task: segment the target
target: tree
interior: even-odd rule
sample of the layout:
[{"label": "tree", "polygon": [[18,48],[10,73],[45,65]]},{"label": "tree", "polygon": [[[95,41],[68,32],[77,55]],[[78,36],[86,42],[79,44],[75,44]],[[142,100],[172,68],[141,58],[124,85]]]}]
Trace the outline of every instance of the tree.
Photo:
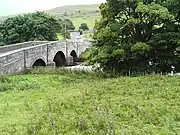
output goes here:
[{"label": "tree", "polygon": [[75,30],[75,27],[73,23],[70,19],[65,19],[64,21],[66,24],[67,29],[70,30]]},{"label": "tree", "polygon": [[62,27],[63,27],[60,33],[64,36],[65,39],[65,30],[66,32],[66,38],[70,38],[70,30],[75,30],[75,27],[73,23],[70,19],[66,19],[63,21],[61,20],[60,22]]},{"label": "tree", "polygon": [[36,12],[36,13],[21,15],[15,17],[9,18],[3,22],[1,26],[0,33],[2,33],[3,42],[6,44],[10,44],[28,41],[35,40],[47,40],[51,41],[53,40],[57,40],[57,35],[56,33],[60,32],[62,28],[60,24],[58,19],[53,16],[48,15],[43,12]]},{"label": "tree", "polygon": [[82,31],[89,30],[89,28],[87,24],[86,23],[82,23],[79,28],[79,30],[84,30]]},{"label": "tree", "polygon": [[180,0],[167,0],[167,3],[166,1],[167,4],[166,3],[167,6],[167,7],[172,14],[174,15],[176,20],[179,21],[180,21]]},{"label": "tree", "polygon": [[64,16],[68,16],[68,12],[64,12]]},{"label": "tree", "polygon": [[179,23],[176,19],[176,13],[174,14],[165,7],[164,4],[166,0],[157,1],[153,0],[125,0],[121,1],[117,0],[107,0],[106,3],[101,4],[100,8],[102,17],[100,21],[95,24],[95,27],[97,30],[94,37],[95,42],[94,45],[95,50],[92,54],[90,62],[95,63],[99,63],[102,68],[107,71],[114,71],[126,73],[130,71],[133,72],[149,71],[153,70],[157,72],[169,72],[172,64],[177,64],[179,60],[179,56],[175,53],[179,46],[178,41],[180,33],[178,29],[174,29],[179,27]]}]

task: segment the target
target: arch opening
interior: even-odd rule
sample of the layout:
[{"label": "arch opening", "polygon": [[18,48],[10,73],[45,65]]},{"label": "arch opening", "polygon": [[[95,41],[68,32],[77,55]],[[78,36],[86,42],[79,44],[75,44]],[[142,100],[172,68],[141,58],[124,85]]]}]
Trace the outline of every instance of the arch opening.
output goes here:
[{"label": "arch opening", "polygon": [[62,51],[58,51],[60,52],[57,52],[53,60],[54,63],[55,61],[56,67],[58,67],[65,66],[66,64],[66,59],[64,53]]},{"label": "arch opening", "polygon": [[46,66],[46,62],[45,64],[44,60],[40,59],[37,59],[34,63],[32,67],[40,67],[38,66],[45,67]]},{"label": "arch opening", "polygon": [[77,56],[77,52],[76,54],[75,50],[72,50],[70,54],[73,58],[74,63],[75,62],[78,62],[79,61]]}]

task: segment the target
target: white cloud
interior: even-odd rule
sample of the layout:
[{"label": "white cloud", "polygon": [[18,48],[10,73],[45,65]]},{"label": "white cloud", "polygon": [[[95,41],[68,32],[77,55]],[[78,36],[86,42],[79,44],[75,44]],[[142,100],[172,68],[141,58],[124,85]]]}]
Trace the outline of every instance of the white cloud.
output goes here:
[{"label": "white cloud", "polygon": [[88,4],[95,4],[105,2],[105,0],[0,0],[0,14],[1,16],[4,15],[14,14],[26,12],[32,12],[38,10],[44,10],[65,5],[71,5]]}]

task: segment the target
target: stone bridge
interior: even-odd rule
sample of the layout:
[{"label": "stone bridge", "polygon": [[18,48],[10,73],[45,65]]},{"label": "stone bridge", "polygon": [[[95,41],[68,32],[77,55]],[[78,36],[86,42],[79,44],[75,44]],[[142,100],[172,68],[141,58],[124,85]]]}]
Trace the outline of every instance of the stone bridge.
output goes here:
[{"label": "stone bridge", "polygon": [[56,67],[67,65],[65,64],[70,64],[76,61],[81,53],[85,51],[86,49],[91,47],[91,42],[87,41],[81,42],[58,41],[54,41],[50,42],[46,41],[31,41],[29,42],[21,43],[17,44],[4,46],[0,47],[0,75],[10,74],[19,73],[23,71],[24,69],[33,67],[34,66],[58,66]]}]

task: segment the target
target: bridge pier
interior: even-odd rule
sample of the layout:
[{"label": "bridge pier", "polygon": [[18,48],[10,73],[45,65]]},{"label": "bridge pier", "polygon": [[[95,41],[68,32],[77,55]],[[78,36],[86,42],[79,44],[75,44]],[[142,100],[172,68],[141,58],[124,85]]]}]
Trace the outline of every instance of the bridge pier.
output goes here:
[{"label": "bridge pier", "polygon": [[48,63],[47,66],[55,67],[56,66],[55,62],[51,62],[53,63]]},{"label": "bridge pier", "polygon": [[72,56],[68,56],[70,57],[66,57],[66,65],[70,66],[75,64]]},{"label": "bridge pier", "polygon": [[[66,57],[66,61],[65,65],[70,66],[74,65],[75,64],[72,56],[68,56],[70,57]],[[48,63],[47,66],[52,67],[56,67],[56,63],[54,62],[50,63]]]}]

